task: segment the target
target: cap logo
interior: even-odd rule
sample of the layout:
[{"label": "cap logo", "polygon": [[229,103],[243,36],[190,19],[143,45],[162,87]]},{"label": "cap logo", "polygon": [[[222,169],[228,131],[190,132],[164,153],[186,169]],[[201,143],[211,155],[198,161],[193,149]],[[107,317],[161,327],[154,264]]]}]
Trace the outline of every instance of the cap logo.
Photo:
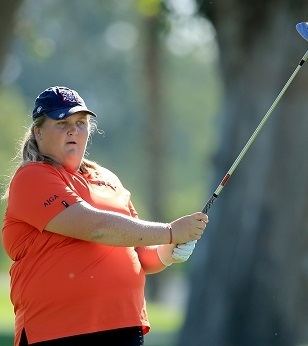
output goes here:
[{"label": "cap logo", "polygon": [[65,113],[62,113],[58,115],[58,118],[61,119],[65,116]]},{"label": "cap logo", "polygon": [[60,91],[63,101],[68,102],[66,101],[70,102],[74,102],[78,103],[78,101],[74,93],[70,90],[62,90]]},{"label": "cap logo", "polygon": [[40,113],[42,109],[42,106],[39,106],[36,111],[38,113]]}]

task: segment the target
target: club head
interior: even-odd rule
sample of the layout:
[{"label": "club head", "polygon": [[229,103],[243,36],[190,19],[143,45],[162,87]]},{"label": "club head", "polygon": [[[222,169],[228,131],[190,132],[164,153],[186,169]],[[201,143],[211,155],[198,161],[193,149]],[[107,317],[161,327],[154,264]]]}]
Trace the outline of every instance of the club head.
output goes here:
[{"label": "club head", "polygon": [[301,22],[296,25],[296,29],[301,36],[307,41],[308,41],[308,22]]}]

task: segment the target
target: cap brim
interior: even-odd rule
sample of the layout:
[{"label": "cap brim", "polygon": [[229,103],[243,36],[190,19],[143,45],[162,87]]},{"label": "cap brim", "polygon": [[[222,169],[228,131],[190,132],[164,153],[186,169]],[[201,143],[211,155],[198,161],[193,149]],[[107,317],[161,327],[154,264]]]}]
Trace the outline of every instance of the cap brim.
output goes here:
[{"label": "cap brim", "polygon": [[97,117],[97,115],[93,112],[88,109],[84,106],[74,106],[76,107],[65,108],[59,109],[52,112],[44,113],[44,115],[46,115],[50,118],[56,120],[60,120],[65,118],[78,112],[85,112],[95,117]]}]

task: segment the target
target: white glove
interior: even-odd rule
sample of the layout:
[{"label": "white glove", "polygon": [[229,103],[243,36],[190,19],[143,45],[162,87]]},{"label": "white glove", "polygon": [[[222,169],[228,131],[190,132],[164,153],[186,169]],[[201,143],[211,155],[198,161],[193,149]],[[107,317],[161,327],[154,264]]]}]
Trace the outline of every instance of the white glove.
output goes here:
[{"label": "white glove", "polygon": [[169,266],[174,263],[179,263],[187,261],[188,259],[191,255],[195,247],[195,245],[197,241],[195,240],[183,244],[179,244],[175,246],[174,244],[167,244],[158,246],[157,251],[157,253],[161,261],[165,266]]},{"label": "white glove", "polygon": [[193,240],[183,244],[179,244],[174,248],[172,253],[172,257],[174,260],[175,261],[179,263],[187,261],[193,252],[194,249],[197,242],[197,240]]}]

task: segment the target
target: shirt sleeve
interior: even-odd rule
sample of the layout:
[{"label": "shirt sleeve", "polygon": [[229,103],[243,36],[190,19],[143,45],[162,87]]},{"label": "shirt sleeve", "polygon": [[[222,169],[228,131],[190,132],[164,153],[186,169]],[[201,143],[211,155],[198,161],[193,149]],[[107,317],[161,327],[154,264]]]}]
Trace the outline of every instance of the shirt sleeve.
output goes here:
[{"label": "shirt sleeve", "polygon": [[138,247],[134,249],[137,253],[142,267],[146,274],[152,274],[157,273],[165,269],[166,269],[166,267],[161,261],[158,255],[157,250],[158,246],[146,246],[142,247]]},{"label": "shirt sleeve", "polygon": [[71,189],[56,168],[50,165],[41,163],[31,163],[19,169],[13,178],[9,188],[8,209],[8,214],[15,219],[29,224],[42,231],[52,218],[69,206],[77,202],[81,202],[82,198]]}]

